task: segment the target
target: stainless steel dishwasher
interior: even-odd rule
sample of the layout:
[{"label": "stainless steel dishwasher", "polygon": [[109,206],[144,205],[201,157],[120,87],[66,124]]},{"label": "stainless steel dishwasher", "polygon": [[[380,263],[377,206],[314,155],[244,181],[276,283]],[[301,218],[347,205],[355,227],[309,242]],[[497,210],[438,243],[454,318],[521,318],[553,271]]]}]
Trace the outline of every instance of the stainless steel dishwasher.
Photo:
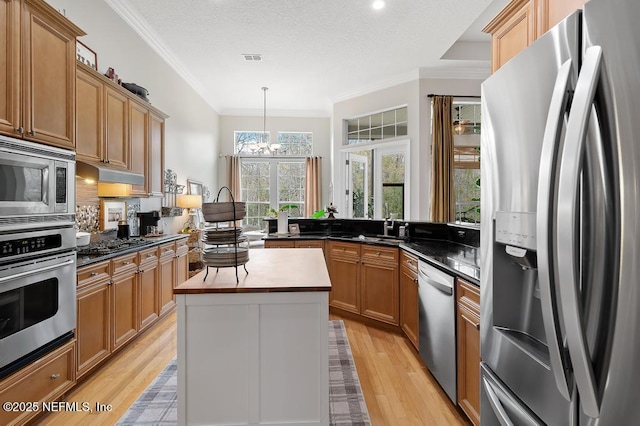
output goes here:
[{"label": "stainless steel dishwasher", "polygon": [[419,260],[418,267],[419,299],[419,353],[425,364],[449,397],[455,404],[457,400],[456,361],[455,316],[454,278],[424,261]]}]

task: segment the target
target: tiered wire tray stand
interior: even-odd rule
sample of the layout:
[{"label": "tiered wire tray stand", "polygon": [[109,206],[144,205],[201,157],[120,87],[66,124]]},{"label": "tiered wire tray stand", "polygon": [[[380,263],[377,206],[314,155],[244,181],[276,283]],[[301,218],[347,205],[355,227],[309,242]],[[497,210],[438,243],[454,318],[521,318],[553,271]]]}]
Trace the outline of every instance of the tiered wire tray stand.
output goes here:
[{"label": "tiered wire tray stand", "polygon": [[[242,227],[237,227],[237,221],[242,219],[246,216],[245,203],[241,202],[235,202],[233,195],[228,187],[224,186],[218,192],[215,202],[211,203],[203,203],[202,210],[205,221],[209,224],[202,232],[202,240],[204,247],[202,254],[202,259],[206,269],[204,280],[208,277],[209,267],[216,267],[216,274],[221,267],[235,267],[236,283],[239,283],[238,272],[238,266],[242,265],[247,274],[246,264],[249,260],[249,251],[247,238],[242,235]],[[232,202],[219,202],[220,194],[225,188],[228,192]],[[226,223],[230,225],[221,226]]]}]

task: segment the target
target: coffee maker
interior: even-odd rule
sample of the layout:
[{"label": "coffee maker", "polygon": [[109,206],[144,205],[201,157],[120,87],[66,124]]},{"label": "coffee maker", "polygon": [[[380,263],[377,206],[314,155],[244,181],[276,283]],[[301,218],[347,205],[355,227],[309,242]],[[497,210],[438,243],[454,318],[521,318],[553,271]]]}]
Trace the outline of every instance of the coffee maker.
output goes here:
[{"label": "coffee maker", "polygon": [[159,211],[151,211],[149,212],[139,212],[136,214],[140,221],[139,228],[139,235],[144,236],[148,234],[148,227],[152,226],[156,228],[161,217]]}]

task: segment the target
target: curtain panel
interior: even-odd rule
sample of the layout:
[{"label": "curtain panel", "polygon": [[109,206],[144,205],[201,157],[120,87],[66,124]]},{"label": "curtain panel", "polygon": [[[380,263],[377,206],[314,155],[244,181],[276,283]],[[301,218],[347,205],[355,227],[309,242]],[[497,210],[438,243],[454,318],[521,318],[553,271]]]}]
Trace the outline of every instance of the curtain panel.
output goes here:
[{"label": "curtain panel", "polygon": [[449,96],[433,96],[432,101],[433,114],[432,127],[432,163],[431,214],[433,222],[448,222],[453,221],[455,212],[454,208],[453,177],[454,163],[452,107],[453,97]]},{"label": "curtain panel", "polygon": [[318,210],[322,209],[321,202],[321,157],[306,157],[306,171],[305,194],[305,209],[304,216],[309,217]]},{"label": "curtain panel", "polygon": [[[240,158],[236,155],[226,157],[227,175],[227,185],[233,195],[235,201],[241,201],[241,197],[240,176]],[[229,197],[228,201],[231,201]]]}]

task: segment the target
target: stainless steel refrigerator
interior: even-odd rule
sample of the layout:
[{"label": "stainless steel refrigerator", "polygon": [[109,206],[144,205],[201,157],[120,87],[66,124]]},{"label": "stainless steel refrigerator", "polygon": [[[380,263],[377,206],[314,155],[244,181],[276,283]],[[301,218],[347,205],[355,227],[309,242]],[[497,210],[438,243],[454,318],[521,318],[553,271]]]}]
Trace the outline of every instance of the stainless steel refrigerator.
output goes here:
[{"label": "stainless steel refrigerator", "polygon": [[593,0],[555,27],[490,76],[482,85],[481,204],[481,421],[483,426],[498,424],[601,425],[620,425],[640,422],[640,210],[640,0]]}]

